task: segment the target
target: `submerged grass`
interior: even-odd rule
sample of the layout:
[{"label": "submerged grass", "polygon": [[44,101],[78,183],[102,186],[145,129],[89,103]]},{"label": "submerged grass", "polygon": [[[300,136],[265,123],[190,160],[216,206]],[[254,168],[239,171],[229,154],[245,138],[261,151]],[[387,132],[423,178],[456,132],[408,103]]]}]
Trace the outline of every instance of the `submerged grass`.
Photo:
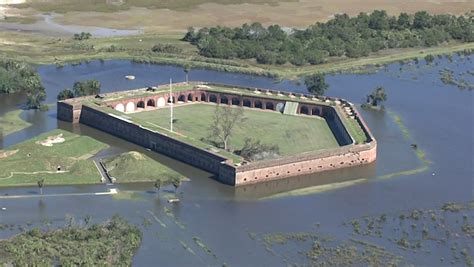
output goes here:
[{"label": "submerged grass", "polygon": [[21,110],[15,110],[8,112],[0,117],[0,136],[5,136],[15,132],[19,131],[28,127],[32,124],[23,120],[20,116],[23,111]]},{"label": "submerged grass", "polygon": [[118,190],[118,193],[111,196],[117,200],[136,201],[141,201],[145,200],[145,198],[137,192],[133,191],[126,191]]}]

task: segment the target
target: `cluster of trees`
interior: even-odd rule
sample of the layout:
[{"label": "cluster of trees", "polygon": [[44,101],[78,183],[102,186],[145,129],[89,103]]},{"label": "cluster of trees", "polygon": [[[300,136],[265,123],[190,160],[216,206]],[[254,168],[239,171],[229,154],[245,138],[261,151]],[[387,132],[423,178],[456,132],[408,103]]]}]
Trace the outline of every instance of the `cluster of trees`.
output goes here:
[{"label": "cluster of trees", "polygon": [[40,76],[34,68],[27,63],[8,60],[4,61],[0,61],[0,93],[6,93],[25,92],[27,95],[27,108],[38,109],[43,108],[42,103],[46,98],[46,92],[41,82]]},{"label": "cluster of trees", "polygon": [[305,77],[304,82],[309,92],[318,95],[324,95],[325,92],[329,87],[325,80],[325,75],[320,73],[315,73],[317,74],[310,75]]},{"label": "cluster of trees", "polygon": [[284,29],[277,25],[272,25],[266,28],[259,23],[245,24],[237,28],[220,27],[204,28],[197,31],[193,28],[189,28],[183,39],[197,46],[200,54],[207,57],[229,59],[235,58],[244,59],[255,59],[262,64],[284,64],[288,62],[294,65],[317,64],[324,63],[328,57],[338,57],[345,56],[353,58],[362,57],[383,49],[428,46],[434,46],[450,40],[457,40],[463,42],[474,42],[474,24],[472,18],[465,16],[456,16],[445,14],[431,15],[424,11],[417,12],[413,14],[402,13],[398,16],[389,16],[384,10],[376,10],[369,14],[363,13],[351,18],[347,14],[337,15],[326,23],[317,23],[303,30],[293,29]]},{"label": "cluster of trees", "polygon": [[100,93],[101,83],[97,80],[87,80],[83,81],[78,81],[74,83],[73,88],[72,90],[67,88],[59,92],[58,96],[57,97],[58,100],[64,100],[69,98],[85,96],[90,95],[96,95]]},{"label": "cluster of trees", "polygon": [[158,43],[152,47],[152,51],[156,53],[164,53],[177,54],[182,53],[183,50],[181,48],[174,46],[170,44],[164,44]]},{"label": "cluster of trees", "polygon": [[380,86],[374,89],[372,93],[366,96],[366,105],[369,105],[373,107],[377,107],[380,103],[386,101],[387,99],[387,95],[385,91],[384,87]]},{"label": "cluster of trees", "polygon": [[74,40],[86,40],[91,38],[92,36],[92,34],[88,32],[82,32],[79,34],[74,34],[73,37]]}]

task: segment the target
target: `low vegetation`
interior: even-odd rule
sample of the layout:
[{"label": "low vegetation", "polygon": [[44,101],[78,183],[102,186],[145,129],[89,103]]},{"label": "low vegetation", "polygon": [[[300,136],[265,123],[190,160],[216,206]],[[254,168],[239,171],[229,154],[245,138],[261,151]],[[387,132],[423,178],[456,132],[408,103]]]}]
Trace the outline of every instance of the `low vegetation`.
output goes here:
[{"label": "low vegetation", "polygon": [[72,11],[86,12],[90,11],[97,12],[114,12],[128,10],[133,7],[142,7],[152,9],[154,9],[188,10],[207,3],[230,4],[241,4],[245,3],[264,4],[276,4],[280,2],[293,2],[296,0],[163,0],[159,1],[151,0],[135,0],[113,1],[100,0],[90,1],[64,0],[57,2],[48,2],[33,0],[26,3],[17,5],[18,7],[25,8],[34,8],[44,12],[53,12],[64,13]]},{"label": "low vegetation", "polygon": [[242,156],[245,160],[250,161],[254,161],[270,159],[277,158],[279,157],[279,149],[278,145],[262,144],[260,140],[249,138],[245,138],[244,145],[241,150],[235,152],[239,155]]},{"label": "low vegetation", "polygon": [[[375,216],[368,216],[352,220],[344,223],[343,225],[352,229],[352,235],[358,238],[369,238],[375,242],[380,243],[384,243],[388,242],[398,247],[400,252],[413,254],[419,253],[427,257],[434,257],[434,261],[439,261],[442,266],[449,262],[453,265],[462,265],[473,266],[471,253],[467,253],[470,249],[470,245],[473,236],[472,229],[472,221],[474,209],[474,202],[471,201],[466,203],[457,203],[449,202],[444,204],[440,207],[429,209],[417,209],[389,214],[382,214]],[[436,246],[436,253],[431,253]]]},{"label": "low vegetation", "polygon": [[134,151],[130,151],[104,160],[104,164],[112,177],[116,178],[118,183],[129,182],[146,182],[155,181],[155,185],[159,185],[160,188],[162,183],[169,183],[176,179],[180,180],[183,177],[178,173],[166,166],[141,153]]},{"label": "low vegetation", "polygon": [[82,32],[79,34],[74,34],[73,37],[74,40],[86,40],[91,38],[92,36],[92,34],[88,32]]},{"label": "low vegetation", "polygon": [[454,16],[446,14],[431,15],[425,11],[419,11],[412,15],[402,12],[398,17],[389,15],[383,10],[376,10],[369,14],[363,13],[351,18],[346,14],[338,14],[332,19],[324,23],[317,23],[303,30],[294,29],[286,30],[278,25],[272,25],[266,28],[259,23],[245,24],[237,28],[220,27],[202,28],[197,31],[191,27],[183,39],[193,44],[198,48],[201,55],[212,58],[231,59],[254,59],[261,64],[270,64],[283,65],[288,63],[298,66],[323,64],[330,58],[346,57],[351,58],[367,57],[371,53],[386,49],[417,47],[432,47],[453,40],[464,42],[474,42],[474,24],[468,15],[462,16]]},{"label": "low vegetation", "polygon": [[7,266],[126,266],[131,266],[133,256],[140,245],[142,238],[142,233],[137,227],[128,223],[119,217],[115,215],[111,220],[98,224],[88,226],[90,219],[84,218],[85,227],[81,227],[72,223],[72,219],[64,229],[50,230],[46,231],[36,228],[8,239],[4,240],[0,240],[0,264]]},{"label": "low vegetation", "polygon": [[[456,75],[454,71],[446,68],[442,70],[441,70],[439,74],[440,74],[440,79],[444,84],[456,86],[458,88],[464,90],[462,89],[474,90],[474,84],[469,83],[466,79],[463,78],[463,75]],[[473,74],[471,73],[466,73],[471,75]]]}]

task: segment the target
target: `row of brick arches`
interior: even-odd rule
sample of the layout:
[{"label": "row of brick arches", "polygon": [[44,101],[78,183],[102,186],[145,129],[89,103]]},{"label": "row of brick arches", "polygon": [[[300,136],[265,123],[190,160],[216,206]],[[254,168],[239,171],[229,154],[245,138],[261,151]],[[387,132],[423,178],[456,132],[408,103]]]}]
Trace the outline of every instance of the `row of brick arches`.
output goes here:
[{"label": "row of brick arches", "polygon": [[318,106],[312,107],[304,105],[300,105],[298,114],[313,115],[321,116],[322,112],[321,111],[321,107]]},{"label": "row of brick arches", "polygon": [[[118,111],[127,113],[142,109],[164,107],[172,102],[177,104],[189,102],[205,102],[238,106],[268,110],[278,111],[283,112],[284,103],[277,100],[239,96],[205,92],[206,91],[192,91],[183,93],[181,92],[175,93],[172,98],[168,95],[155,96],[152,98],[142,99],[144,98],[136,99],[132,99],[125,103],[121,102],[115,105],[114,108]],[[298,114],[315,115],[321,116],[322,111],[320,106],[300,105],[298,108]]]}]

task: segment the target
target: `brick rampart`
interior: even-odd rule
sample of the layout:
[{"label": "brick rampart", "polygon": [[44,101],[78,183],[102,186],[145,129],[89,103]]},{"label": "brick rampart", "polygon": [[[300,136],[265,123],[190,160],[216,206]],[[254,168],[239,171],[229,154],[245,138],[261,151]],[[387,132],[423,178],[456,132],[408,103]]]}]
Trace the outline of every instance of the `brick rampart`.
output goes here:
[{"label": "brick rampart", "polygon": [[[317,115],[325,117],[338,142],[342,147],[325,151],[303,153],[272,160],[268,160],[236,165],[225,157],[208,150],[202,149],[170,137],[163,133],[157,132],[139,125],[131,121],[95,108],[92,104],[82,105],[80,99],[72,99],[63,102],[59,102],[57,115],[59,119],[75,123],[79,122],[101,130],[157,152],[167,155],[186,163],[214,174],[215,179],[230,185],[242,185],[324,171],[338,169],[370,163],[376,161],[376,143],[365,123],[355,108],[351,107],[355,114],[356,119],[362,127],[367,137],[369,142],[362,144],[354,144],[353,139],[347,131],[340,119],[340,115],[334,107],[313,103],[301,102],[297,112],[309,115]],[[270,109],[274,111],[278,100],[263,96],[246,96],[230,93],[222,93],[200,89],[194,89],[173,93],[173,101],[214,102],[220,104],[236,105],[243,106],[246,100],[250,101],[250,108]],[[166,102],[171,101],[169,94],[163,93],[108,101],[104,105],[115,110],[117,105],[132,102],[135,108],[144,104],[143,110],[152,99],[156,105],[160,98],[165,98]],[[113,93],[108,95],[122,95],[125,93]],[[91,101],[94,97],[88,97]]]}]

